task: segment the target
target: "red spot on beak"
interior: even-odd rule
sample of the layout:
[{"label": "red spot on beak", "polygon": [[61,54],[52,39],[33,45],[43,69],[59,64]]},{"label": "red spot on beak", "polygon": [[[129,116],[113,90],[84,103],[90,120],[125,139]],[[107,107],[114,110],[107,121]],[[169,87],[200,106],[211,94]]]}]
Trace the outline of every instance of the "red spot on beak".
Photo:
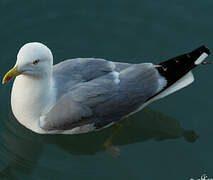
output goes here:
[{"label": "red spot on beak", "polygon": [[8,81],[13,77],[10,76],[9,75],[6,79],[6,81]]}]

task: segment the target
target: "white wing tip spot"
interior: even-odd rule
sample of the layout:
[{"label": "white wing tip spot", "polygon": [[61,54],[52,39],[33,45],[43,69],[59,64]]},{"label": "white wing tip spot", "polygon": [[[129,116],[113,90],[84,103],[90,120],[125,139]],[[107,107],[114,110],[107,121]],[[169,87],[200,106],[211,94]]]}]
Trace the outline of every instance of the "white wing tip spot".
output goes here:
[{"label": "white wing tip spot", "polygon": [[208,54],[204,52],[205,53],[202,53],[200,57],[193,63],[196,65],[201,64],[204,59],[208,56]]}]

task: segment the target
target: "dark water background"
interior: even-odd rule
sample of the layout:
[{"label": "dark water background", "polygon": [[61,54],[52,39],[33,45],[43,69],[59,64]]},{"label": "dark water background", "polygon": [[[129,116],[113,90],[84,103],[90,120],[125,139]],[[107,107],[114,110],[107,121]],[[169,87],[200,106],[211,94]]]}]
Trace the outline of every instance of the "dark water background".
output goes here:
[{"label": "dark water background", "polygon": [[[16,179],[21,180],[72,179],[76,180],[85,179],[114,179],[177,180],[187,180],[191,178],[197,178],[206,172],[209,177],[213,177],[213,148],[212,135],[213,121],[212,117],[213,97],[213,66],[195,68],[194,73],[196,80],[192,85],[164,99],[154,103],[125,122],[119,133],[113,140],[113,144],[120,148],[122,155],[118,158],[113,158],[105,152],[103,144],[113,131],[113,127],[100,132],[74,136],[64,135],[43,136],[35,134],[23,127],[12,117],[10,103],[11,82],[0,88],[0,179]],[[0,0],[0,79],[13,66],[16,60],[16,55],[20,47],[27,42],[38,41],[44,43],[53,51],[55,64],[65,59],[79,57],[100,57],[110,60],[134,63],[145,62],[157,62],[192,50],[204,44],[213,50],[213,42],[212,33],[213,1],[209,0],[200,1],[168,0],[105,0],[87,1],[83,0],[51,1],[44,0],[30,1]],[[200,137],[193,143],[187,142],[194,139],[187,130],[194,130]],[[183,138],[184,134],[189,139]]]}]

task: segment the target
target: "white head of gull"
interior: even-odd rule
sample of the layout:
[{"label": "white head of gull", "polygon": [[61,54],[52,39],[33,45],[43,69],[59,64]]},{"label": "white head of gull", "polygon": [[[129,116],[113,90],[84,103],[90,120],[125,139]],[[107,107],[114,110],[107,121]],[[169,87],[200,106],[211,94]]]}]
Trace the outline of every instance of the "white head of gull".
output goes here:
[{"label": "white head of gull", "polygon": [[55,93],[53,87],[52,73],[53,61],[53,55],[48,47],[40,43],[35,42],[26,44],[19,50],[16,63],[13,69],[9,71],[6,77],[3,81],[4,82],[8,81],[15,76],[17,76],[14,82],[12,90],[11,99],[12,110],[15,116],[19,121],[22,124],[28,128],[33,130],[37,132],[43,132],[43,130],[39,127],[38,120],[42,113],[46,111],[51,105],[55,100]]}]

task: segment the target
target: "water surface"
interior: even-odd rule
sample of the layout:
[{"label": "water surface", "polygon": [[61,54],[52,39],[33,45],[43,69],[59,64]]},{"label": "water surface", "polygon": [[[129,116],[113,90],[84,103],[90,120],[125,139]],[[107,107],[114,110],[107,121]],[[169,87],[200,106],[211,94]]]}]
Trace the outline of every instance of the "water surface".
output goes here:
[{"label": "water surface", "polygon": [[[198,67],[194,72],[196,80],[192,85],[162,100],[156,102],[126,121],[117,136],[113,138],[113,144],[121,150],[121,156],[113,159],[105,150],[103,145],[113,132],[113,128],[98,132],[81,135],[57,135],[47,136],[35,134],[21,126],[12,115],[10,104],[10,93],[12,82],[0,87],[0,95],[1,99],[0,108],[0,159],[1,179],[76,179],[152,179],[175,180],[197,178],[206,172],[209,177],[213,177],[212,155],[213,147],[211,138],[213,125],[212,116],[212,93],[213,89],[212,80],[213,66]],[[116,1],[85,1],[81,0],[75,1],[50,1],[44,0],[30,1],[0,0],[0,37],[1,41],[0,48],[1,55],[0,68],[1,72],[0,78],[14,65],[18,49],[25,43],[33,41],[44,42],[53,52],[55,64],[68,58],[83,57],[101,57],[109,60],[133,63],[148,62],[157,62],[192,50],[204,44],[213,50],[212,34],[213,30],[212,19],[213,14],[212,10],[213,2],[209,0],[203,1],[191,1],[175,0],[171,2],[167,0],[159,1],[124,0]],[[199,135],[199,139],[188,129]]]}]

